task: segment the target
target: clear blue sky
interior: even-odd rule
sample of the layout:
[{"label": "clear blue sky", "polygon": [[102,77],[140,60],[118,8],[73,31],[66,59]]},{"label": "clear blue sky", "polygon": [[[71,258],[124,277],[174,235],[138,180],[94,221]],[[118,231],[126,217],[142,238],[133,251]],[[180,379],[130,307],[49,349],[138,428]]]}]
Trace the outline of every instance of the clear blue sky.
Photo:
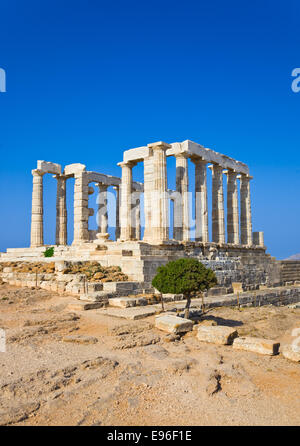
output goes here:
[{"label": "clear blue sky", "polygon": [[[291,86],[293,69],[300,66],[300,9],[298,1],[219,1],[103,1],[99,0],[35,1],[5,0],[0,5],[0,66],[7,72],[7,93],[0,93],[0,190],[1,196],[0,249],[29,245],[31,195],[32,183],[31,170],[35,168],[37,158],[65,164],[82,161],[89,169],[120,176],[117,162],[121,161],[123,150],[159,140],[170,142],[190,139],[247,163],[252,173],[253,230],[264,230],[268,252],[280,259],[300,251],[299,221],[300,217],[300,134],[299,129],[300,107],[300,93],[292,93]],[[48,175],[45,181],[46,219],[47,242],[54,243],[55,199],[55,181]]]}]

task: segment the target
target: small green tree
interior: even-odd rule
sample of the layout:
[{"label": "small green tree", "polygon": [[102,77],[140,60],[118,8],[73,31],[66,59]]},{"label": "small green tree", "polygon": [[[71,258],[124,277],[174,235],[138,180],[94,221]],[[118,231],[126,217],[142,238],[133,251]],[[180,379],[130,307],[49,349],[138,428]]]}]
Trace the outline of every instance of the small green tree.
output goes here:
[{"label": "small green tree", "polygon": [[192,296],[204,291],[212,287],[217,284],[217,279],[214,272],[210,268],[206,268],[202,263],[195,259],[191,258],[183,258],[168,263],[164,266],[158,267],[156,276],[152,279],[152,285],[161,293],[183,294],[187,300],[185,311],[185,317],[189,318],[189,310]]}]

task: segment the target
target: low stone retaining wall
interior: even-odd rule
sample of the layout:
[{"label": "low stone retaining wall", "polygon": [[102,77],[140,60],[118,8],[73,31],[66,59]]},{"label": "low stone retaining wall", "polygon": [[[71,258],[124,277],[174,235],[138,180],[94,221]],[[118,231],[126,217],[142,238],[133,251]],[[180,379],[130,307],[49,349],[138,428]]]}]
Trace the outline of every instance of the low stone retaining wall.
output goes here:
[{"label": "low stone retaining wall", "polygon": [[23,273],[13,271],[11,267],[6,267],[0,274],[0,278],[2,278],[3,282],[13,286],[24,287],[30,287],[40,288],[60,294],[64,294],[76,296],[83,294],[96,292],[99,291],[107,292],[110,296],[122,296],[130,294],[136,294],[145,292],[144,285],[143,283],[133,282],[95,282],[87,282],[85,274],[67,274],[55,273],[51,274],[37,273]]}]

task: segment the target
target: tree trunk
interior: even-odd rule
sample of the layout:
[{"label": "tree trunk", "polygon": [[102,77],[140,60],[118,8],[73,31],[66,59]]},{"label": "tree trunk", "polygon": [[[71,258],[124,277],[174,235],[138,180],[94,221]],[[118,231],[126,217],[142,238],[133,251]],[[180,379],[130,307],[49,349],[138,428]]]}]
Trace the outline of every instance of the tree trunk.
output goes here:
[{"label": "tree trunk", "polygon": [[184,317],[187,319],[189,319],[189,311],[191,302],[191,298],[190,294],[186,296],[187,300],[186,304],[185,309]]}]

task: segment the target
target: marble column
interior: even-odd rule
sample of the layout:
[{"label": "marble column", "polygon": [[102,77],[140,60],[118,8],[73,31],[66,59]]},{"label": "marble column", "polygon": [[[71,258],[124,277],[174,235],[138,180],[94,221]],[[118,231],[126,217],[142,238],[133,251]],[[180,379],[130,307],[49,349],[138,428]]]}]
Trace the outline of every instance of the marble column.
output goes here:
[{"label": "marble column", "polygon": [[120,237],[120,186],[114,186],[113,188],[116,192],[116,223],[115,234],[115,238],[117,241]]},{"label": "marble column", "polygon": [[132,169],[135,164],[136,163],[128,162],[117,163],[122,169],[121,199],[120,218],[120,240],[123,241],[131,240],[132,238],[131,210],[132,178]]},{"label": "marble column", "polygon": [[154,189],[152,195],[151,215],[152,223],[152,242],[156,244],[163,243],[169,239],[169,234],[168,203],[167,180],[166,155],[166,149],[172,148],[170,145],[163,142],[156,142],[147,146],[153,150],[153,173]]},{"label": "marble column", "polygon": [[143,241],[151,243],[152,239],[152,195],[154,187],[154,183],[153,174],[154,170],[153,157],[153,152],[148,157],[144,159],[144,205],[145,225],[144,232]]},{"label": "marble column", "polygon": [[67,245],[67,219],[66,196],[66,177],[62,175],[56,175],[55,177],[57,181],[57,187],[56,210],[56,245]]},{"label": "marble column", "polygon": [[44,245],[43,222],[43,178],[44,172],[37,170],[32,170],[33,179],[32,202],[31,227],[31,247],[36,247]]},{"label": "marble column", "polygon": [[97,202],[98,206],[97,220],[98,228],[98,233],[105,234],[109,233],[108,232],[108,219],[107,198],[107,190],[108,186],[97,182],[98,190]]},{"label": "marble column", "polygon": [[252,245],[252,224],[251,209],[250,186],[250,180],[253,178],[244,174],[239,175],[240,183],[240,216],[241,238],[241,244],[246,245]]},{"label": "marble column", "polygon": [[237,177],[237,173],[232,170],[226,170],[227,180],[227,243],[236,244],[236,245],[240,243],[239,238],[239,209],[238,198]]},{"label": "marble column", "polygon": [[192,160],[195,165],[195,226],[195,241],[200,241],[204,243],[209,242],[208,219],[207,189],[207,162],[199,158],[193,158]]},{"label": "marble column", "polygon": [[222,244],[225,243],[225,231],[224,208],[224,204],[223,181],[223,167],[214,163],[211,167],[212,173],[212,240],[213,242]]},{"label": "marble column", "polygon": [[88,221],[90,214],[88,207],[89,190],[88,181],[88,177],[86,172],[78,172],[73,176],[75,177],[74,194],[74,237],[73,244],[80,244],[89,241]]},{"label": "marble column", "polygon": [[176,190],[178,197],[178,199],[174,201],[176,217],[175,219],[177,226],[173,229],[175,230],[174,239],[181,241],[188,241],[190,237],[189,236],[189,200],[188,189],[189,185],[188,170],[188,155],[183,153],[175,155],[176,159]]},{"label": "marble column", "polygon": [[133,214],[134,223],[133,230],[133,238],[137,240],[140,240],[141,238],[141,231],[140,212],[140,192],[137,192],[136,190],[135,194],[136,198],[135,203]]}]

